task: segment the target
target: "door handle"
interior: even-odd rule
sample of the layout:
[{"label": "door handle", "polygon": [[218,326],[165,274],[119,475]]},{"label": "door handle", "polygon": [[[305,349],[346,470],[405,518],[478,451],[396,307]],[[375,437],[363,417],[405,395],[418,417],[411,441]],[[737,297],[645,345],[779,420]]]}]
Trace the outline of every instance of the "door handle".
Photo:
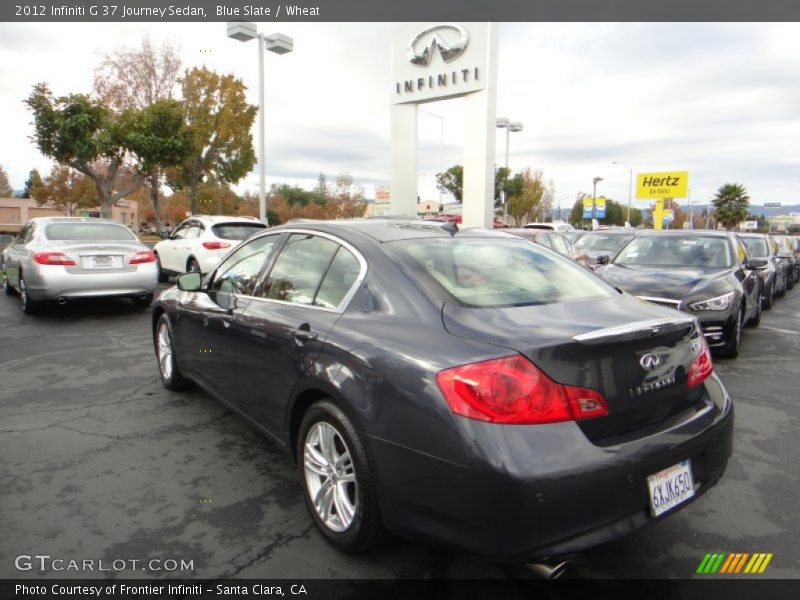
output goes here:
[{"label": "door handle", "polygon": [[296,340],[300,342],[313,341],[318,338],[318,333],[303,329],[292,330],[291,334]]}]

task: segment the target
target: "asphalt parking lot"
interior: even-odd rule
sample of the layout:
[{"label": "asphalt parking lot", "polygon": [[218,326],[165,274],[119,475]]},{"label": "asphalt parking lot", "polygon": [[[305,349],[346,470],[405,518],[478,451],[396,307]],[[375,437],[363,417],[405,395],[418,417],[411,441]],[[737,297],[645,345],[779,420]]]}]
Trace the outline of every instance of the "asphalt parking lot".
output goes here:
[{"label": "asphalt parking lot", "polygon": [[[376,551],[356,557],[340,554],[322,541],[305,509],[294,466],[274,445],[254,432],[242,419],[199,390],[176,394],[161,388],[150,333],[150,311],[135,310],[128,301],[97,301],[51,308],[40,316],[24,317],[17,296],[0,298],[0,578],[86,576],[220,578],[506,578],[527,576],[526,570],[396,539]],[[707,551],[775,553],[763,577],[800,578],[800,507],[797,483],[800,478],[800,291],[795,290],[764,315],[760,328],[746,330],[740,359],[718,361],[716,368],[737,404],[734,454],[722,482],[684,511],[631,536],[586,553],[574,561],[566,576],[577,578],[691,578]],[[142,571],[131,569],[101,573],[18,571],[15,557],[39,554],[73,560],[161,559],[192,560],[192,568],[185,571]]]}]

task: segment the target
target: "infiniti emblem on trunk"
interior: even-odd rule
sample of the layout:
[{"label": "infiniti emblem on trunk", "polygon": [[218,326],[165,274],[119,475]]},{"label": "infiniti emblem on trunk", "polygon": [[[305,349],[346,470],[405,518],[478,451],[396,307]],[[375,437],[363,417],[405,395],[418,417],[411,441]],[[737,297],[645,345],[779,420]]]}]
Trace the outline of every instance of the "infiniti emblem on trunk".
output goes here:
[{"label": "infiniti emblem on trunk", "polygon": [[642,356],[639,362],[642,368],[648,371],[651,371],[658,367],[661,363],[661,358],[655,354],[649,353]]}]

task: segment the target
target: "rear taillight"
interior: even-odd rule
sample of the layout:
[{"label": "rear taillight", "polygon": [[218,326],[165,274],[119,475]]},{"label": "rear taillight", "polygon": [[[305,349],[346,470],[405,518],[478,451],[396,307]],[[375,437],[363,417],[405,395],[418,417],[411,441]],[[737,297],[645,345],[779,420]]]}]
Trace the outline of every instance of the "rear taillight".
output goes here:
[{"label": "rear taillight", "polygon": [[43,265],[53,265],[72,266],[76,265],[75,261],[64,254],[60,252],[38,252],[33,255],[33,260],[37,263]]},{"label": "rear taillight", "polygon": [[155,262],[156,258],[155,253],[150,250],[136,252],[129,260],[129,264],[139,264]]},{"label": "rear taillight", "polygon": [[469,364],[444,370],[437,374],[436,381],[451,409],[456,414],[482,421],[511,424],[539,424],[598,417],[609,413],[604,399],[598,391],[559,384],[552,380],[523,356],[518,355]]},{"label": "rear taillight", "polygon": [[710,376],[713,371],[713,364],[709,348],[704,337],[701,339],[702,345],[700,353],[691,365],[688,371],[687,383],[690,388],[701,383]]},{"label": "rear taillight", "polygon": [[217,241],[207,241],[202,243],[203,247],[209,250],[217,250],[226,248],[230,248],[231,244],[227,242]]}]

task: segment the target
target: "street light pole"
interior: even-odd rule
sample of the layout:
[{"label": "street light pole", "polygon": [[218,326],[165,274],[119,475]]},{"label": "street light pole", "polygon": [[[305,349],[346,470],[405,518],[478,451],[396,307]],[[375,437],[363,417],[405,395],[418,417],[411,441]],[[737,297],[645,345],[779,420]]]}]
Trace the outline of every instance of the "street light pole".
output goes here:
[{"label": "street light pole", "polygon": [[614,161],[612,164],[620,165],[628,169],[629,173],[629,191],[628,198],[627,215],[626,220],[629,225],[630,223],[631,200],[632,198],[632,168],[625,163],[620,161]]},{"label": "street light pole", "polygon": [[523,124],[520,122],[512,122],[506,118],[496,118],[496,128],[506,128],[505,162],[506,176],[506,185],[503,186],[503,194],[504,222],[507,222],[508,214],[508,203],[506,187],[507,187],[507,182],[509,159],[509,144],[510,132],[518,132],[523,130]]},{"label": "street light pole", "polygon": [[279,33],[266,36],[259,32],[255,23],[242,21],[227,22],[227,33],[228,37],[244,42],[253,39],[257,40],[259,72],[259,150],[258,154],[259,168],[259,219],[268,226],[268,220],[266,206],[266,167],[265,144],[265,104],[264,81],[264,52],[268,50],[277,54],[285,54],[293,51],[293,38]]}]

